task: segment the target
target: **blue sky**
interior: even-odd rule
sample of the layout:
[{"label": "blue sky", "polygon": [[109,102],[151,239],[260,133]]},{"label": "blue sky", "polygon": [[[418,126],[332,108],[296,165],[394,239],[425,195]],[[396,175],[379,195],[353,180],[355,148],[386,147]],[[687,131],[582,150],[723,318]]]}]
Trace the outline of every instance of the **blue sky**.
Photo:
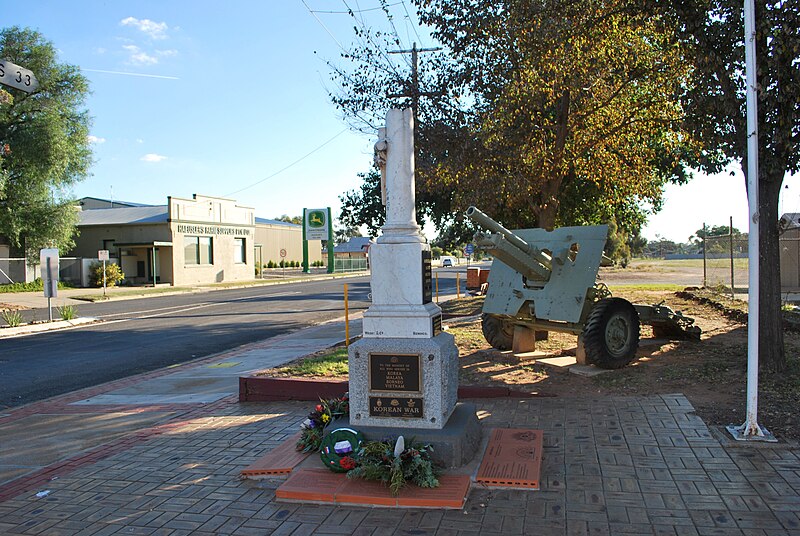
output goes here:
[{"label": "blue sky", "polygon": [[[353,25],[361,23],[342,12],[351,7],[366,24],[390,29],[377,0],[185,1],[50,1],[10,2],[3,9],[3,26],[18,25],[36,28],[58,47],[61,61],[79,66],[90,81],[93,92],[87,103],[94,120],[92,131],[95,160],[91,177],[75,188],[75,195],[117,199],[156,204],[166,203],[166,196],[189,197],[194,193],[229,197],[254,208],[259,216],[299,215],[302,209],[330,206],[337,215],[342,192],[359,187],[358,173],[370,169],[373,139],[349,130],[327,95],[333,86],[325,59],[340,63],[339,54],[353,42]],[[735,178],[726,173],[716,177],[700,177],[686,187],[669,187],[664,212],[652,218],[644,231],[645,237],[684,241],[705,222],[711,225],[727,224],[730,215],[739,229],[747,229],[747,204],[740,172]],[[414,12],[408,2],[390,2],[396,28],[405,49],[415,40],[422,47],[433,44],[425,32],[415,27]],[[782,212],[800,212],[800,185],[789,179],[781,205]]]}]

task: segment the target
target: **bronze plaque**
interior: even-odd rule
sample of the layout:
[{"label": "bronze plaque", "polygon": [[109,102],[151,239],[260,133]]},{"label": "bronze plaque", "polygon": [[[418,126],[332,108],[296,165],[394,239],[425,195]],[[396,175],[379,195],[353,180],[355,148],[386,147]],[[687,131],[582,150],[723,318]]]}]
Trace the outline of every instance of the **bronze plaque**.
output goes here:
[{"label": "bronze plaque", "polygon": [[433,289],[432,288],[432,268],[431,251],[422,250],[422,304],[426,304],[432,302]]},{"label": "bronze plaque", "polygon": [[370,416],[375,417],[414,418],[423,418],[423,399],[419,398],[401,397],[369,397],[369,408]]},{"label": "bronze plaque", "polygon": [[385,354],[369,353],[369,383],[371,391],[389,391],[420,392],[421,384],[420,354]]},{"label": "bronze plaque", "polygon": [[432,336],[434,337],[442,332],[442,315],[437,315],[432,318]]}]

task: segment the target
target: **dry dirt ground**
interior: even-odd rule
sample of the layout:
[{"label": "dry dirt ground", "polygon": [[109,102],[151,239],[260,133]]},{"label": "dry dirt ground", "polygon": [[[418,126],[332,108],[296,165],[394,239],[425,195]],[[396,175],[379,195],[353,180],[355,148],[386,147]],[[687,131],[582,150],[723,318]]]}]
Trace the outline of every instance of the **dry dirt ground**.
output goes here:
[{"label": "dry dirt ground", "polygon": [[[703,331],[700,341],[657,341],[652,339],[652,330],[647,326],[641,326],[642,339],[636,361],[623,369],[608,372],[592,377],[583,377],[569,372],[567,368],[541,363],[540,358],[574,355],[577,336],[550,332],[549,340],[537,342],[537,350],[547,354],[530,360],[521,360],[509,352],[501,352],[493,349],[483,340],[479,320],[451,318],[448,329],[455,335],[461,358],[461,383],[473,385],[506,385],[516,390],[535,392],[548,396],[633,395],[682,392],[687,396],[706,423],[713,425],[741,424],[745,420],[746,391],[747,331],[741,310],[746,305],[711,296],[706,304],[691,298],[686,293],[618,287],[613,294],[636,303],[658,303],[663,300],[674,309],[694,318]],[[761,374],[759,390],[759,423],[781,439],[798,440],[800,435],[800,336],[797,332],[785,331],[785,344],[790,370],[780,374]]]},{"label": "dry dirt ground", "polygon": [[[652,304],[662,302],[694,319],[703,332],[700,340],[659,341],[652,338],[652,331],[647,325],[641,328],[641,342],[636,361],[624,368],[589,377],[573,374],[565,367],[544,363],[542,359],[574,356],[577,336],[550,332],[549,340],[537,342],[537,351],[546,354],[522,360],[510,353],[492,349],[482,335],[479,316],[482,298],[464,298],[442,304],[447,328],[455,337],[461,361],[460,384],[465,385],[506,386],[518,391],[538,393],[544,396],[631,395],[685,393],[707,425],[741,424],[745,421],[747,350],[746,304],[699,290],[690,293],[636,286],[615,286],[610,282],[614,295],[638,303]],[[760,373],[758,422],[782,440],[800,441],[800,333],[786,330],[784,334],[788,371],[778,374]],[[263,371],[267,375],[286,376],[285,372],[278,370]]]}]

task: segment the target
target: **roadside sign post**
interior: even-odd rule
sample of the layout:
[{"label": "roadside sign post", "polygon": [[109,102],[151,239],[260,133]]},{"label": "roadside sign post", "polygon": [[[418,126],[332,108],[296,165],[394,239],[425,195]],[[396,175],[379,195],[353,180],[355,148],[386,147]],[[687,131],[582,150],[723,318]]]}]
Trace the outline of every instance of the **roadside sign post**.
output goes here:
[{"label": "roadside sign post", "polygon": [[57,296],[59,265],[59,258],[58,249],[54,248],[48,248],[40,250],[40,258],[41,274],[43,283],[44,295],[48,300],[48,318],[51,323],[53,319],[51,301],[52,298]]},{"label": "roadside sign post", "polygon": [[474,245],[470,243],[466,245],[464,250],[467,256],[467,268],[469,268],[469,264],[471,256],[474,251]]},{"label": "roadside sign post", "polygon": [[0,84],[20,90],[26,93],[31,93],[37,89],[39,84],[33,72],[6,60],[0,60]]},{"label": "roadside sign post", "polygon": [[349,333],[349,315],[348,292],[348,284],[345,283],[343,286],[344,300],[345,322],[345,346],[349,347],[350,340]]},{"label": "roadside sign post", "polygon": [[285,278],[285,258],[287,255],[287,251],[283,247],[280,251],[281,262],[282,272],[282,278]]},{"label": "roadside sign post", "polygon": [[331,217],[331,207],[319,209],[303,209],[303,224],[302,228],[303,234],[303,273],[310,273],[308,250],[308,240],[314,240],[327,241],[328,265],[327,273],[334,273],[334,254],[333,227]]},{"label": "roadside sign post", "polygon": [[98,259],[102,261],[103,275],[103,297],[106,298],[106,261],[110,260],[110,255],[109,250],[98,250]]}]

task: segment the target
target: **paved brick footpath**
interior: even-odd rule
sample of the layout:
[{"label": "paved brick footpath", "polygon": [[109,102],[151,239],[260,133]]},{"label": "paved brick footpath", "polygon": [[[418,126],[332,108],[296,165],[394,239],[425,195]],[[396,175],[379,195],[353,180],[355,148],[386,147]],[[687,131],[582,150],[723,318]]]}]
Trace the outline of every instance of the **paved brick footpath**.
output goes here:
[{"label": "paved brick footpath", "polygon": [[[483,427],[533,427],[545,430],[541,491],[508,490],[473,487],[464,510],[374,509],[279,503],[273,494],[280,480],[242,481],[238,472],[295,432],[308,410],[308,403],[238,404],[231,401],[185,415],[161,433],[150,435],[113,454],[47,481],[38,488],[0,502],[0,535],[265,535],[421,535],[516,534],[599,535],[612,534],[679,535],[800,535],[800,448],[721,445],[682,395],[627,398],[579,399],[558,398],[477,400]],[[37,497],[36,491],[50,490],[46,496]]]}]

